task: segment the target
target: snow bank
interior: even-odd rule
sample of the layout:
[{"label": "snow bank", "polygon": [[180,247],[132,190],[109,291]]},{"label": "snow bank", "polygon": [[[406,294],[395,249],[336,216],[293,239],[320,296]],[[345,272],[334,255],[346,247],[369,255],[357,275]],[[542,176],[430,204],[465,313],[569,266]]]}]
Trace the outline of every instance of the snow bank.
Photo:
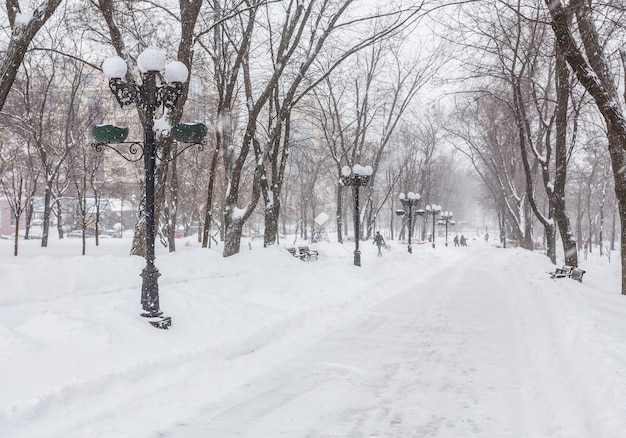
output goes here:
[{"label": "snow bank", "polygon": [[[626,430],[626,413],[619,401],[626,398],[626,311],[619,290],[619,266],[604,259],[589,261],[583,284],[567,279],[553,280],[545,273],[553,268],[544,256],[515,249],[505,250],[477,245],[467,248],[415,245],[411,256],[404,245],[393,243],[380,259],[368,241],[362,245],[362,269],[352,265],[353,242],[346,245],[319,243],[320,260],[305,263],[291,256],[283,247],[262,248],[255,242],[234,257],[222,258],[221,247],[202,250],[194,239],[180,241],[176,254],[157,248],[161,307],[173,320],[171,331],[156,330],[139,316],[142,258],[127,256],[130,239],[103,239],[99,248],[88,242],[87,257],[79,256],[80,240],[51,241],[49,249],[37,248],[38,242],[21,242],[21,257],[11,257],[11,241],[0,241],[0,273],[3,285],[0,294],[0,431],[2,437],[78,436],[149,437],[188,415],[191,409],[219,399],[297,352],[299,347],[362,317],[385,299],[413,290],[436,295],[439,285],[430,282],[439,273],[451,272],[466,257],[480,257],[484,267],[506,273],[510,280],[511,290],[498,290],[523,316],[518,324],[528,355],[518,358],[524,369],[523,397],[546,401],[544,412],[526,420],[548,436],[577,436],[614,437]],[[553,400],[555,386],[572,388],[573,400]],[[497,303],[476,301],[472,308],[498,312]],[[489,350],[474,354],[476,361],[488,360]],[[557,360],[560,372],[545,371]]]}]

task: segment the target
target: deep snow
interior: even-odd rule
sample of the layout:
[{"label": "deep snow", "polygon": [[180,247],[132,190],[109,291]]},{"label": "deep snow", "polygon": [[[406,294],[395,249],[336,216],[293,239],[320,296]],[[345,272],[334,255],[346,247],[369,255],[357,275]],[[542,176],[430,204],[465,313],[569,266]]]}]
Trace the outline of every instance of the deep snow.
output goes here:
[{"label": "deep snow", "polygon": [[472,239],[468,248],[416,245],[411,256],[400,243],[391,242],[391,249],[377,258],[375,247],[364,241],[361,269],[352,265],[353,244],[317,244],[320,260],[301,263],[281,247],[263,249],[257,241],[234,257],[222,258],[220,248],[202,249],[192,240],[180,240],[176,254],[159,247],[158,260],[161,307],[173,320],[171,331],[157,330],[140,317],[139,296],[143,258],[128,256],[129,239],[102,239],[99,248],[89,239],[86,257],[80,256],[80,240],[51,241],[49,248],[41,249],[38,241],[20,242],[20,256],[12,257],[12,242],[0,239],[0,438],[111,437],[357,437],[618,437],[626,434],[626,298],[620,295],[619,257],[613,253],[611,262],[592,253],[581,265],[587,271],[582,284],[568,279],[551,280],[546,272],[555,269],[544,256],[518,249],[500,249]]}]

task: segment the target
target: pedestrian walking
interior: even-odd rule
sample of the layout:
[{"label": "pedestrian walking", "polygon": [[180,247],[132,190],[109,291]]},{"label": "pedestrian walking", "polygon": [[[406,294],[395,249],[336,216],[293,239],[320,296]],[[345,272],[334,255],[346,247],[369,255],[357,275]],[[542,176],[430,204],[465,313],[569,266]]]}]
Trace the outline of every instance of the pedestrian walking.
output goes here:
[{"label": "pedestrian walking", "polygon": [[386,246],[385,242],[382,236],[379,231],[377,231],[372,244],[376,244],[378,249],[378,256],[382,258],[382,254],[381,247]]},{"label": "pedestrian walking", "polygon": [[460,246],[459,245],[459,236],[457,235],[456,234],[453,240],[455,248],[456,247]]}]

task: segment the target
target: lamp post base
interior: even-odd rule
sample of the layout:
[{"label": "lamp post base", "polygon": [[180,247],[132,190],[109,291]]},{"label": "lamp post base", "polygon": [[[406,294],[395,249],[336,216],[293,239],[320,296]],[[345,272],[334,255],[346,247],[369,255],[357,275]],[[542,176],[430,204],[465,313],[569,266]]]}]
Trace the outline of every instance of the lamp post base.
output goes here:
[{"label": "lamp post base", "polygon": [[361,253],[359,250],[355,250],[354,253],[354,265],[360,267],[361,265]]},{"label": "lamp post base", "polygon": [[408,253],[411,253],[412,255],[412,248],[410,244],[408,247]]},{"label": "lamp post base", "polygon": [[[164,317],[158,316],[160,317],[151,317],[147,320],[153,327],[166,330],[170,328],[171,326],[172,320],[171,322],[171,317],[167,316],[168,317]],[[144,316],[144,314],[141,315]]]},{"label": "lamp post base", "polygon": [[158,279],[160,275],[161,275],[156,267],[151,263],[147,263],[146,267],[145,267],[140,275],[143,279],[142,284],[141,302],[144,312],[140,315],[148,318],[159,317],[164,313],[160,310]]}]

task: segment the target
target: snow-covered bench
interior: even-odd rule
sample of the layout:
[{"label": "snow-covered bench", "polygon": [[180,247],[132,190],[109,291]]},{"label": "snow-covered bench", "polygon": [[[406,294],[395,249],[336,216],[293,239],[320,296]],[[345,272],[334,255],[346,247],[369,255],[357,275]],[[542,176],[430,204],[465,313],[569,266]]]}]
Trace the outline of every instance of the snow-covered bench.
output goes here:
[{"label": "snow-covered bench", "polygon": [[318,251],[309,249],[309,246],[302,246],[300,247],[292,247],[287,249],[293,256],[298,258],[304,261],[308,261],[311,259],[318,259]]},{"label": "snow-covered bench", "polygon": [[571,278],[577,281],[582,282],[582,278],[586,271],[579,268],[565,265],[561,268],[557,268],[554,273],[551,273],[551,278]]}]

